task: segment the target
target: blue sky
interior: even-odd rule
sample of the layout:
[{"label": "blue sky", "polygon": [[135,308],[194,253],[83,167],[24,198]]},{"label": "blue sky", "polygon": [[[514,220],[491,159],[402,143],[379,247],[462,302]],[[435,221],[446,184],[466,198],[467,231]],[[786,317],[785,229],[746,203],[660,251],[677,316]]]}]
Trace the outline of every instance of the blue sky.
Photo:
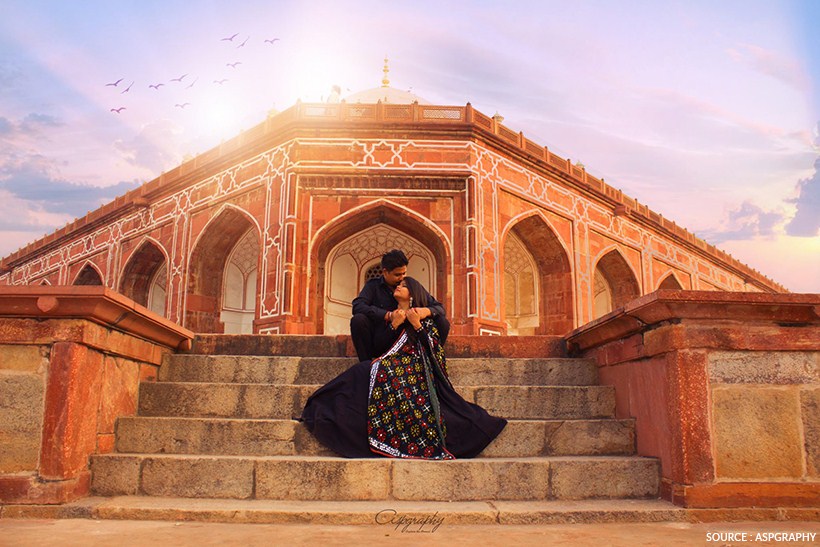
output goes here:
[{"label": "blue sky", "polygon": [[379,85],[384,55],[389,55],[391,84],[439,104],[472,105],[486,114],[502,113],[506,125],[560,154],[585,164],[587,170],[796,292],[820,292],[820,138],[817,133],[820,116],[820,2],[754,1],[573,1],[439,1],[391,2],[247,1],[241,2],[0,0],[0,253],[2,257],[226,138],[261,122],[272,109],[282,110],[299,101],[321,100],[335,83],[346,94]]}]

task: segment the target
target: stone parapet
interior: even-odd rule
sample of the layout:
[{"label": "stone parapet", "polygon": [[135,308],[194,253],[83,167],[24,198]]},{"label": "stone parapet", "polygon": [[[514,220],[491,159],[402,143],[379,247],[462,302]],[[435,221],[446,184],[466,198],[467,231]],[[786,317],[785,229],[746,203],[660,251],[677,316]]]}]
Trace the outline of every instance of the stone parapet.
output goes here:
[{"label": "stone parapet", "polygon": [[640,455],[660,457],[662,469],[662,495],[677,504],[689,507],[816,507],[820,498],[820,300],[820,294],[777,294],[662,290],[642,297],[566,336],[570,353],[596,359],[602,383],[616,387],[616,417],[636,419],[637,450]]},{"label": "stone parapet", "polygon": [[189,346],[192,333],[154,314],[126,298],[103,287],[26,287],[0,288],[0,401],[0,439],[4,448],[0,453],[0,503],[62,503],[87,495],[90,483],[89,458],[91,454],[112,452],[114,443],[114,427],[117,417],[136,412],[139,381],[155,379],[164,354]]}]

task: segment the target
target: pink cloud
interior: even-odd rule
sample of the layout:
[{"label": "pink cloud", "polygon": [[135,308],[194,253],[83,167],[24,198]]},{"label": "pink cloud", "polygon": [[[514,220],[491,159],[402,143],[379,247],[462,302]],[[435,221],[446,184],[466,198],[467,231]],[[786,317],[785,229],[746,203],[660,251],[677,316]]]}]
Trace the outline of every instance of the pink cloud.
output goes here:
[{"label": "pink cloud", "polygon": [[763,73],[803,92],[808,91],[810,87],[810,80],[797,61],[783,56],[759,46],[748,44],[741,44],[738,48],[728,50],[729,56],[736,61],[746,64],[758,72]]}]

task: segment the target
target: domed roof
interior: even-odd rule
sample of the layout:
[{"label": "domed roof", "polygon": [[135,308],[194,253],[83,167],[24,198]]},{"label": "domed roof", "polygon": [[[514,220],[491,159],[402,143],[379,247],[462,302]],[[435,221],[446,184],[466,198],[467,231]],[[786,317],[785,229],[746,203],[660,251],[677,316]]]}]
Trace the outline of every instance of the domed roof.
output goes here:
[{"label": "domed roof", "polygon": [[417,102],[420,104],[431,104],[430,102],[408,91],[404,91],[388,86],[382,86],[350,94],[344,100],[348,103],[376,103],[380,101],[386,104],[410,104]]},{"label": "domed roof", "polygon": [[354,93],[344,98],[345,102],[350,103],[374,103],[381,102],[387,104],[410,104],[417,102],[420,104],[431,104],[430,102],[409,91],[405,91],[390,87],[390,83],[387,77],[389,70],[387,57],[384,60],[382,86]]}]

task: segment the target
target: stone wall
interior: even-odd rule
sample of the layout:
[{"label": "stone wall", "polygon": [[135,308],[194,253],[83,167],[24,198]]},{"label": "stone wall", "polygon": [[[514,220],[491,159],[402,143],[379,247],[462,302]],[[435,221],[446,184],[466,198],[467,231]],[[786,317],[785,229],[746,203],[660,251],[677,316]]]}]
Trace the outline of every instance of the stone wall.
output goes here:
[{"label": "stone wall", "polygon": [[0,503],[62,503],[88,494],[89,477],[88,455],[113,451],[115,423],[118,416],[135,414],[139,382],[154,380],[163,355],[189,342],[194,335],[103,287],[5,287],[0,292],[0,446]]},{"label": "stone wall", "polygon": [[820,491],[820,295],[663,291],[647,295],[604,317],[572,332],[566,339],[572,353],[596,358],[602,383],[616,386],[617,416],[636,418],[638,453],[661,458],[664,497],[687,507],[816,506]]}]

